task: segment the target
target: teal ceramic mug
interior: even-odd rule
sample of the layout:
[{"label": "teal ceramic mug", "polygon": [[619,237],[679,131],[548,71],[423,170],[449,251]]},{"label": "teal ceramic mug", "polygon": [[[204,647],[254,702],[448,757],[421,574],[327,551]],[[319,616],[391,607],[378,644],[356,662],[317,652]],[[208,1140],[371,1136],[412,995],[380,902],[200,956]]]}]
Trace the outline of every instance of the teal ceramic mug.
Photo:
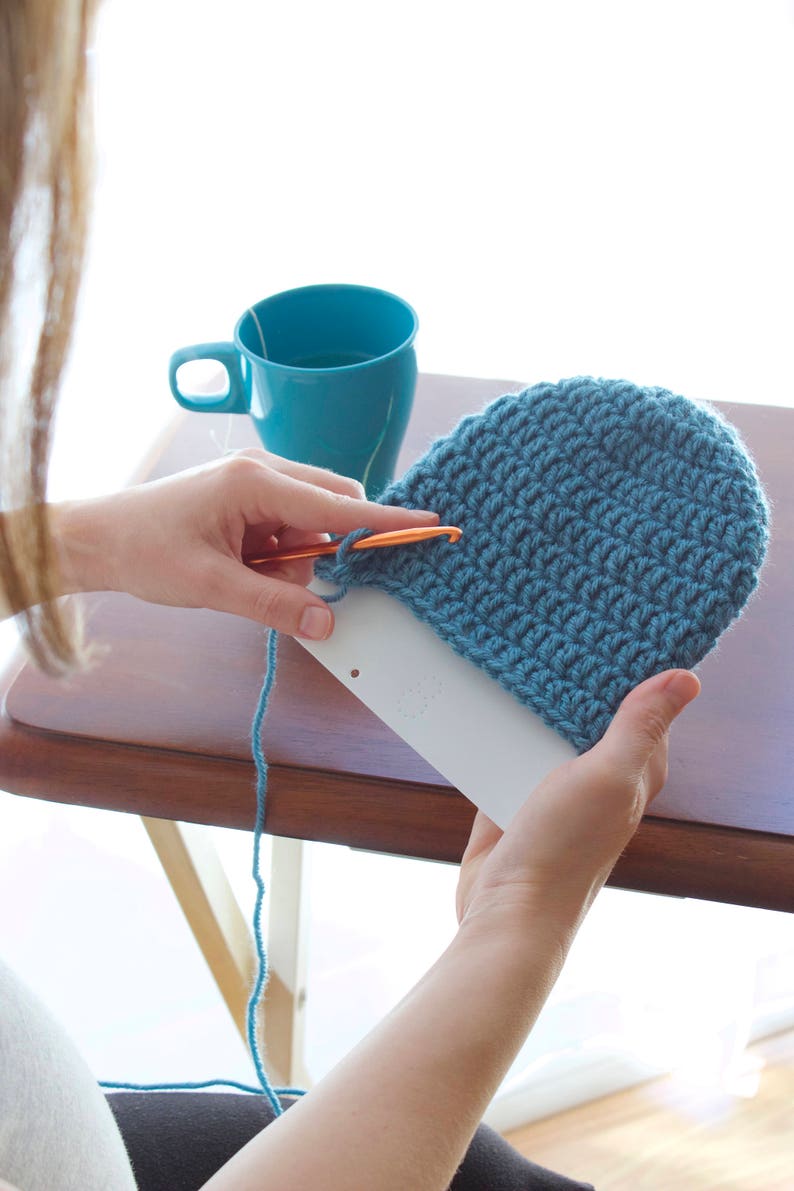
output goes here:
[{"label": "teal ceramic mug", "polygon": [[[169,371],[170,388],[178,403],[193,412],[249,414],[264,445],[274,453],[359,479],[372,499],[391,482],[412,406],[418,369],[413,344],[418,324],[415,312],[402,298],[375,288],[341,284],[304,287],[272,295],[249,308],[236,323],[233,342],[206,343],[182,348],[172,354]],[[219,395],[204,396],[183,391],[177,373],[181,366],[195,360],[215,360],[227,370],[226,390]]]}]

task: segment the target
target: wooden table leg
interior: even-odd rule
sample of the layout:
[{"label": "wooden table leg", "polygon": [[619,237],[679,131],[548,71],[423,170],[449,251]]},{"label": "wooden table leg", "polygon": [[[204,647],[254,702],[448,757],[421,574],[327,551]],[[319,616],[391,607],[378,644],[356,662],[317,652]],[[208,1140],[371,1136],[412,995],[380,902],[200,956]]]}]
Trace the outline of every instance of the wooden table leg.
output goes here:
[{"label": "wooden table leg", "polygon": [[310,1081],[304,1063],[305,1016],[306,1012],[309,911],[309,853],[304,841],[275,836],[272,841],[268,951],[271,975],[264,1006],[264,1021],[268,1054],[279,1068],[288,1073],[288,1083],[293,1086],[310,1087]]}]

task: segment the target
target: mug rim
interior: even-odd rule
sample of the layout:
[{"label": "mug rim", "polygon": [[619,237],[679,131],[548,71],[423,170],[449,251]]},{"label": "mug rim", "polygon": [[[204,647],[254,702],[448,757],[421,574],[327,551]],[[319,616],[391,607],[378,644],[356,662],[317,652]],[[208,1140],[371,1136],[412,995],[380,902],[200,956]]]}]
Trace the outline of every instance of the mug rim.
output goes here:
[{"label": "mug rim", "polygon": [[[273,368],[289,372],[321,373],[344,372],[369,368],[378,365],[402,352],[414,342],[418,329],[418,317],[415,310],[406,300],[391,292],[381,288],[350,283],[321,283],[290,288],[268,296],[249,305],[236,322],[233,336],[235,347],[251,361]],[[318,292],[351,291],[382,296],[399,303],[410,315],[412,322],[410,334],[390,351],[368,360],[325,368],[314,368],[282,363],[268,359],[248,349],[241,341],[240,330],[243,323],[252,311],[271,301],[309,291]]]}]

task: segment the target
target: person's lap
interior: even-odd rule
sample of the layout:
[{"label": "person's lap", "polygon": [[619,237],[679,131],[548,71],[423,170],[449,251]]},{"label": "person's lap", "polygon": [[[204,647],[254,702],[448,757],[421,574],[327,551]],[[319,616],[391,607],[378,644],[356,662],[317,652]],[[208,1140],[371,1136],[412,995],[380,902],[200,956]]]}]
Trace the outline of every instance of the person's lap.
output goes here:
[{"label": "person's lap", "polygon": [[[80,1187],[81,1191],[196,1191],[235,1153],[272,1120],[272,1110],[264,1097],[224,1092],[113,1092],[104,1097],[89,1069],[60,1024],[0,960],[0,1177],[27,1191],[55,1191]],[[451,1185],[451,1191],[586,1191],[587,1186],[533,1165],[511,1148],[498,1134],[481,1124]]]},{"label": "person's lap", "polygon": [[[235,1153],[273,1119],[270,1107],[263,1097],[231,1093],[130,1092],[108,1094],[108,1100],[130,1156],[139,1191],[196,1191]],[[494,1131],[481,1124],[451,1185],[451,1191],[581,1191],[589,1187],[528,1162]]]}]

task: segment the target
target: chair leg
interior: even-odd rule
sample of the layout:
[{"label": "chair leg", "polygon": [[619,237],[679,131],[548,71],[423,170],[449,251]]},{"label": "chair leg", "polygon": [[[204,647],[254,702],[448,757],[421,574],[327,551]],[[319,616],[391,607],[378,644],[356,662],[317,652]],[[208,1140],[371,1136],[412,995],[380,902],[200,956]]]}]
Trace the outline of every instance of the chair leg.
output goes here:
[{"label": "chair leg", "polygon": [[268,1052],[279,1069],[287,1073],[289,1086],[310,1087],[310,1080],[304,1064],[305,1023],[307,991],[309,906],[309,853],[303,841],[274,836],[272,841],[268,951],[271,977],[264,1003],[264,1019],[265,1035],[268,1040]]},{"label": "chair leg", "polygon": [[[142,821],[173,890],[237,1028],[246,1042],[246,1009],[255,973],[255,955],[251,930],[242,913],[206,830],[196,825],[142,816]],[[302,841],[274,840],[268,945],[270,976],[264,1006],[260,1008],[259,1039],[265,1053],[269,1075],[275,1084],[308,1086],[303,1061],[303,1024],[305,1015],[307,894],[303,883],[304,853]]]}]

